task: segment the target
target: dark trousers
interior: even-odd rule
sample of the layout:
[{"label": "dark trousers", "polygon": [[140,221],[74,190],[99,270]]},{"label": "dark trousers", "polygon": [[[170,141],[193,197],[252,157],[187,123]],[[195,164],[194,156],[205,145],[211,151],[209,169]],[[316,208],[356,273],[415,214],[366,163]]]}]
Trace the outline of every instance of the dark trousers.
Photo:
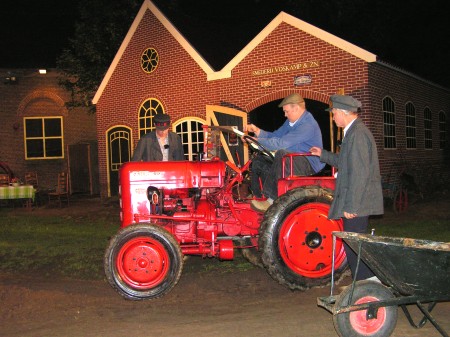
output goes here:
[{"label": "dark trousers", "polygon": [[[355,274],[357,262],[357,252],[353,251],[348,245],[344,243],[344,248],[346,253],[347,259],[352,275],[353,279],[362,280],[375,276],[369,267],[361,260],[359,266],[358,271],[356,276]],[[368,216],[363,216],[350,219],[343,218],[344,231],[359,233],[367,233],[368,223]]]},{"label": "dark trousers", "polygon": [[[274,200],[278,197],[278,181],[282,176],[282,157],[289,152],[282,150],[277,150],[273,160],[267,156],[261,155],[256,156],[252,162],[251,171],[251,189],[254,196],[260,199],[263,195]],[[294,175],[300,175],[304,176],[311,175],[315,173],[306,157],[298,156],[294,158],[293,163]],[[290,168],[289,159],[286,162],[286,168]],[[289,169],[287,169],[286,175],[289,175]],[[261,190],[261,182],[264,190]]]}]

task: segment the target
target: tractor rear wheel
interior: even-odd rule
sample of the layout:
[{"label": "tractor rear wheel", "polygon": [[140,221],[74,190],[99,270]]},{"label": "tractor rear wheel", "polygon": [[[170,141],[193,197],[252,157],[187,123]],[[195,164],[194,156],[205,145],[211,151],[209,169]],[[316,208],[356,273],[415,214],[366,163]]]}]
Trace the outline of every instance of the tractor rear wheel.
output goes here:
[{"label": "tractor rear wheel", "polygon": [[181,275],[183,267],[183,259],[181,249],[175,238],[167,230],[155,225],[131,225],[120,230],[111,240],[104,257],[104,269],[108,281],[115,290],[126,299],[133,300],[153,299],[163,296],[176,285]]},{"label": "tractor rear wheel", "polygon": [[[268,272],[275,280],[291,289],[305,290],[312,287],[325,285],[330,282],[332,270],[332,231],[343,231],[342,220],[328,220],[328,211],[333,197],[331,190],[315,186],[308,186],[291,190],[279,197],[265,213],[261,226],[259,242],[259,247],[262,252],[262,262]],[[337,238],[335,252],[335,273],[337,281],[347,265],[343,244],[341,240]]]}]

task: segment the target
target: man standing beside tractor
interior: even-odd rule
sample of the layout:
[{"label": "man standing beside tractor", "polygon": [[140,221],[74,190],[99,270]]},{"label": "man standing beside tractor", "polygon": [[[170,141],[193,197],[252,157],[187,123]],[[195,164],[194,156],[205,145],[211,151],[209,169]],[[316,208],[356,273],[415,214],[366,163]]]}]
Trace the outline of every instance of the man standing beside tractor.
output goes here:
[{"label": "man standing beside tractor", "polygon": [[[332,106],[327,110],[332,112],[334,121],[337,126],[343,128],[344,135],[339,153],[333,153],[315,146],[310,149],[311,154],[320,157],[320,161],[336,167],[338,171],[334,196],[328,215],[330,219],[343,219],[344,231],[360,233],[367,233],[369,215],[383,214],[383,201],[380,171],[376,144],[372,134],[358,116],[358,110],[361,106],[361,102],[351,96],[339,95],[334,95],[330,98]],[[364,263],[360,263],[358,274],[355,275],[357,256],[351,248],[345,245],[345,250],[353,278],[359,280],[375,277],[371,270]]]},{"label": "man standing beside tractor", "polygon": [[[257,211],[264,213],[278,196],[277,180],[282,177],[282,159],[285,154],[290,153],[307,153],[312,146],[322,147],[322,135],[319,125],[310,112],[306,110],[304,99],[299,94],[295,93],[285,97],[279,105],[283,110],[286,120],[281,127],[272,132],[263,130],[253,124],[249,124],[245,127],[245,131],[254,133],[257,142],[270,151],[276,151],[274,159],[264,155],[258,155],[252,160],[251,188],[253,195],[258,198],[265,196],[267,199],[262,201],[256,200],[252,200],[252,208]],[[326,165],[319,161],[318,157],[296,157],[293,162],[294,174],[306,176],[311,175],[321,170]],[[263,190],[260,189],[262,183]]]},{"label": "man standing beside tractor", "polygon": [[184,159],[183,148],[180,136],[174,132],[169,131],[170,123],[170,116],[167,114],[159,113],[154,116],[154,125],[156,130],[148,133],[141,137],[135,150],[131,161],[167,161],[182,160]]}]

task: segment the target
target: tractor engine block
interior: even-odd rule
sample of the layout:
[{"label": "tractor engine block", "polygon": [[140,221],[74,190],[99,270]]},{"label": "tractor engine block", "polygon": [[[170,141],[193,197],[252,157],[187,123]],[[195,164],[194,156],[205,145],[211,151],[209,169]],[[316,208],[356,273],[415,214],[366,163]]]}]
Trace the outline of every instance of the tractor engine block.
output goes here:
[{"label": "tractor engine block", "polygon": [[257,236],[261,217],[250,209],[249,203],[234,200],[232,193],[225,188],[225,162],[217,160],[193,162],[181,161],[175,162],[137,162],[127,163],[122,166],[120,172],[120,187],[122,227],[138,223],[153,223],[164,228],[175,236],[181,247],[183,253],[210,256],[218,256],[222,259],[233,259],[233,245],[232,238],[238,236]]}]

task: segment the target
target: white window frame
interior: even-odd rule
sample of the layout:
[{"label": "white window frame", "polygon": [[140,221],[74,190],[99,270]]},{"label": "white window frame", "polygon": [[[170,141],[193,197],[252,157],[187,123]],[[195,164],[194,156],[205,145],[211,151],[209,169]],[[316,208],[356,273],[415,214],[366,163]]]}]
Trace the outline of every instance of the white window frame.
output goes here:
[{"label": "white window frame", "polygon": [[385,96],[382,101],[383,121],[384,145],[384,149],[397,149],[396,138],[396,132],[395,127],[396,129],[395,114],[395,102],[391,97]]},{"label": "white window frame", "polygon": [[[196,156],[203,152],[204,138],[204,134],[202,126],[206,124],[206,121],[200,118],[196,117],[185,117],[173,123],[172,130],[178,134],[181,137],[184,150],[185,159],[190,161],[198,159]],[[192,127],[192,123],[196,123],[196,127]]]},{"label": "white window frame", "polygon": [[447,117],[444,111],[440,111],[439,114],[439,147],[441,150],[446,148],[447,142]]},{"label": "white window frame", "polygon": [[424,115],[424,148],[427,149],[431,149],[433,148],[432,127],[432,112],[430,108],[429,107],[425,107],[423,115]]},{"label": "white window frame", "polygon": [[416,132],[416,116],[415,107],[413,103],[412,102],[408,102],[405,106],[405,116],[406,138],[406,148],[409,149],[416,149],[417,147]]}]

